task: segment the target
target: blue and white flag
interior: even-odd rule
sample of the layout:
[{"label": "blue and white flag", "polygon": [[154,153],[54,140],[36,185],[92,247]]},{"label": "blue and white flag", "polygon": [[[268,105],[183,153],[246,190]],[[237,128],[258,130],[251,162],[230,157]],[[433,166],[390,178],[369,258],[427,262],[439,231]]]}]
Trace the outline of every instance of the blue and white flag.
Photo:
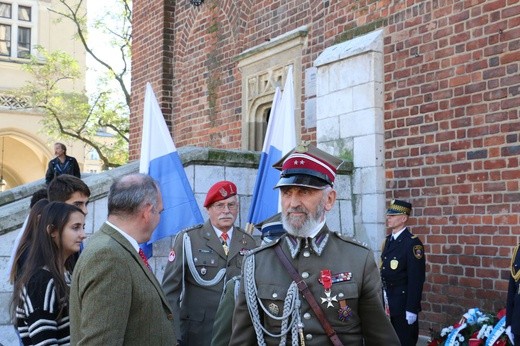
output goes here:
[{"label": "blue and white flag", "polygon": [[248,217],[248,231],[252,231],[251,225],[257,224],[280,211],[279,191],[274,188],[280,177],[280,172],[274,168],[272,166],[291,150],[296,146],[296,138],[294,114],[295,106],[292,65],[288,70],[283,92],[281,92],[277,86],[271,110],[262,151],[255,185]]},{"label": "blue and white flag", "polygon": [[161,213],[160,222],[147,243],[140,246],[148,257],[152,257],[152,243],[162,238],[174,235],[185,228],[197,224],[203,223],[203,219],[179,156],[150,83],[147,82],[144,105],[144,112],[140,164],[139,169],[140,173],[148,174],[158,182],[162,195],[164,211]]}]

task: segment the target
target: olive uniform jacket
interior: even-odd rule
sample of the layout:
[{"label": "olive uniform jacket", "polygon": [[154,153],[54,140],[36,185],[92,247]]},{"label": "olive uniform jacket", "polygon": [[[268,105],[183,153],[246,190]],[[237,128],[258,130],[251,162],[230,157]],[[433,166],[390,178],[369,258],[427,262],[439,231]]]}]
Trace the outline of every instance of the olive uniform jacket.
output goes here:
[{"label": "olive uniform jacket", "polygon": [[[175,331],[181,341],[181,345],[195,346],[200,345],[208,346],[211,342],[213,325],[216,313],[226,281],[240,274],[245,251],[256,247],[255,239],[236,226],[234,227],[230,243],[228,256],[226,257],[222,244],[218,238],[209,220],[205,224],[196,226],[181,232],[177,235],[166,266],[162,284],[168,300],[172,307],[175,315],[180,317],[175,322]],[[191,260],[194,265],[197,275],[203,280],[209,281],[215,278],[220,269],[225,268],[225,275],[219,282],[211,286],[200,285],[196,280],[188,265],[188,261],[183,239],[186,233],[189,237],[192,253]]]},{"label": "olive uniform jacket", "polygon": [[[509,285],[508,290],[506,312],[506,326],[511,326],[511,332],[516,335],[520,335],[520,244],[514,250],[511,265],[511,276],[509,280]],[[515,337],[515,342],[518,343],[519,342]]]},{"label": "olive uniform jacket", "polygon": [[223,295],[217,310],[213,328],[213,334],[211,346],[228,346],[231,337],[233,313],[235,305],[236,297],[240,283],[240,276],[235,276],[226,283]]},{"label": "olive uniform jacket", "polygon": [[[293,280],[275,253],[275,247],[280,247],[306,283],[330,324],[344,345],[391,346],[399,346],[399,340],[383,308],[381,296],[381,281],[372,250],[350,238],[329,231],[326,224],[313,240],[287,235],[252,252],[246,256],[240,288],[233,317],[233,327],[230,345],[258,345],[257,337],[250,314],[248,303],[245,297],[247,286],[250,264],[254,260],[254,280],[257,290],[257,295],[254,299],[261,323],[270,333],[279,334],[282,321],[273,319],[258,305],[257,298],[271,315],[278,317],[282,316],[288,289]],[[303,324],[303,333],[306,345],[328,345],[332,344],[309,304],[299,292],[301,304],[299,315]],[[322,270],[330,270],[332,275],[332,283],[330,295],[333,301],[327,302],[324,286],[319,281]],[[280,338],[274,338],[263,333],[266,344],[271,345],[280,343]],[[340,306],[344,307],[346,318],[340,320],[339,315]],[[287,339],[287,344],[292,344],[290,332]],[[247,292],[254,294],[254,289]]]},{"label": "olive uniform jacket", "polygon": [[70,293],[70,313],[71,345],[158,345],[173,346],[177,342],[173,327],[173,314],[160,285],[152,271],[147,268],[137,252],[126,238],[109,225],[105,223],[89,240],[74,269]]},{"label": "olive uniform jacket", "polygon": [[421,302],[423,287],[425,280],[425,257],[423,244],[417,236],[412,234],[407,227],[399,236],[398,238],[390,242],[391,235],[387,236],[381,255],[381,275],[388,299],[390,315],[405,317],[407,311],[417,314],[421,311]]}]

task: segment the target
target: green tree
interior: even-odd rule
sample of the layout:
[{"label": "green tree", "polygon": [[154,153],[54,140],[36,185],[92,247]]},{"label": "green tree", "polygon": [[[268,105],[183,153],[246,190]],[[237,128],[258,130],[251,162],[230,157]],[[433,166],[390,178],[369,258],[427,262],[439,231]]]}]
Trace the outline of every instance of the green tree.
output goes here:
[{"label": "green tree", "polygon": [[[59,5],[48,9],[60,16],[60,20],[73,21],[76,31],[73,35],[84,47],[87,54],[97,65],[97,70],[104,71],[97,80],[95,90],[88,95],[84,92],[64,92],[62,86],[67,82],[72,82],[82,77],[77,61],[64,52],[56,51],[50,52],[39,46],[36,53],[24,67],[34,78],[21,89],[19,97],[29,98],[28,107],[40,109],[44,112],[43,131],[55,138],[73,138],[85,143],[97,152],[105,168],[115,167],[128,162],[130,95],[130,63],[131,31],[131,0],[114,0],[114,6],[103,6],[107,9],[102,16],[89,24],[87,21],[86,2],[82,0],[58,0]],[[102,49],[97,50],[88,38],[91,31],[101,32],[118,54],[107,56]]]},{"label": "green tree", "polygon": [[[111,103],[110,94],[106,92],[99,93],[92,104],[84,93],[74,92],[65,92],[61,87],[64,83],[73,81],[81,77],[81,73],[78,63],[69,55],[60,51],[49,52],[38,46],[38,55],[31,55],[30,62],[24,65],[24,70],[30,73],[34,78],[17,91],[18,96],[28,100],[28,107],[42,110],[44,114],[42,123],[43,131],[55,138],[72,138],[81,141],[96,150],[105,168],[115,167],[128,162],[128,118],[126,114],[126,109],[120,109],[118,104]],[[110,140],[106,139],[106,134],[111,134]]]}]

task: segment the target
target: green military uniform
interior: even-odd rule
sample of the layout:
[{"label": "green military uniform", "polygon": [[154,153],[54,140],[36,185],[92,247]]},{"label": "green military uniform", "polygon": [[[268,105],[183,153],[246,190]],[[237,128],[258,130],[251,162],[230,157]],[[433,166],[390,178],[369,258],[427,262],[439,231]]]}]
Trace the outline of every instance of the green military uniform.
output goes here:
[{"label": "green military uniform", "polygon": [[168,300],[174,311],[175,318],[175,331],[185,345],[210,345],[214,319],[223,290],[225,282],[232,277],[240,274],[245,250],[252,249],[256,246],[255,240],[239,228],[234,227],[230,243],[228,256],[226,257],[222,244],[219,240],[209,220],[203,225],[199,225],[181,232],[177,236],[165,270],[162,284]]},{"label": "green military uniform", "polygon": [[235,276],[226,283],[223,296],[216,313],[213,329],[213,334],[211,346],[228,346],[231,335],[232,327],[232,319],[236,298],[240,284],[240,276]]},{"label": "green military uniform", "polygon": [[[275,247],[280,246],[308,286],[312,294],[320,305],[327,319],[344,345],[390,346],[399,345],[399,341],[384,311],[381,298],[381,281],[372,250],[350,238],[329,231],[326,224],[314,238],[301,238],[285,235],[278,240],[251,252],[244,261],[243,276],[233,319],[233,328],[230,345],[271,345],[280,343],[281,338],[286,338],[288,345],[300,345],[302,341],[297,339],[302,335],[306,345],[327,345],[332,344],[312,309],[297,288],[275,253]],[[324,286],[320,283],[321,271],[329,269],[332,275],[332,284],[329,296],[325,292]]]}]

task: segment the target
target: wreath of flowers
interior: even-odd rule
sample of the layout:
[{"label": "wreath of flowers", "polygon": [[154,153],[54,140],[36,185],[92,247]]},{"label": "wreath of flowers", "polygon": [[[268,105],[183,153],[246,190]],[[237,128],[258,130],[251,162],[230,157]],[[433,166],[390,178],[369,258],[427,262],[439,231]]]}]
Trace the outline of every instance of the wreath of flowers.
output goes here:
[{"label": "wreath of flowers", "polygon": [[506,309],[501,309],[496,315],[484,312],[475,307],[467,311],[462,317],[459,322],[451,326],[443,328],[439,333],[430,328],[431,337],[428,346],[506,346],[513,345],[509,339],[505,332],[505,321]]}]

